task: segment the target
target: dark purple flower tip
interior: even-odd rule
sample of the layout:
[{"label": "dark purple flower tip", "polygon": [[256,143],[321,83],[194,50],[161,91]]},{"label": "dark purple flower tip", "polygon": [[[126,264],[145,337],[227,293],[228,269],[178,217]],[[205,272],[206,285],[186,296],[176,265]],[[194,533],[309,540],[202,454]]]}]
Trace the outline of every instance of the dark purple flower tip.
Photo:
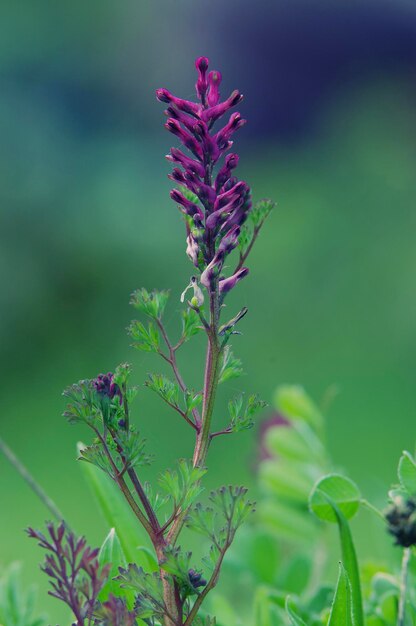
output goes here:
[{"label": "dark purple flower tip", "polygon": [[194,589],[198,589],[199,587],[203,587],[207,585],[207,581],[202,577],[202,573],[199,572],[191,568],[188,572],[189,580],[191,584]]},{"label": "dark purple flower tip", "polygon": [[186,156],[182,151],[176,148],[172,148],[170,154],[166,156],[167,160],[176,162],[183,166],[186,171],[190,172],[195,174],[201,178],[203,178],[205,173],[205,168],[200,162],[196,161],[190,157]]},{"label": "dark purple flower tip", "polygon": [[234,90],[228,99],[228,102],[230,106],[235,106],[241,102],[243,98],[243,94],[238,90]]},{"label": "dark purple flower tip", "polygon": [[236,284],[246,276],[248,275],[249,271],[248,267],[243,267],[235,273],[235,274],[228,278],[223,279],[219,281],[219,288],[220,294],[224,294],[228,292],[233,289]]},{"label": "dark purple flower tip", "polygon": [[239,160],[239,156],[235,153],[230,153],[232,154],[227,155],[225,159],[225,163],[227,167],[231,170],[236,168],[238,165]]},{"label": "dark purple flower tip", "polygon": [[160,88],[156,90],[156,97],[160,102],[169,103],[172,101],[172,95],[167,89],[163,88]]},{"label": "dark purple flower tip", "polygon": [[120,419],[118,422],[118,426],[121,428],[125,428],[126,427],[126,423],[125,419]]},{"label": "dark purple flower tip", "polygon": [[202,56],[197,58],[195,62],[195,66],[198,72],[204,73],[207,71],[209,64],[209,59],[206,57]]},{"label": "dark purple flower tip", "polygon": [[176,202],[182,206],[183,206],[185,213],[193,217],[196,215],[203,219],[204,215],[201,209],[195,204],[189,200],[177,189],[173,189],[170,193],[171,198]]}]

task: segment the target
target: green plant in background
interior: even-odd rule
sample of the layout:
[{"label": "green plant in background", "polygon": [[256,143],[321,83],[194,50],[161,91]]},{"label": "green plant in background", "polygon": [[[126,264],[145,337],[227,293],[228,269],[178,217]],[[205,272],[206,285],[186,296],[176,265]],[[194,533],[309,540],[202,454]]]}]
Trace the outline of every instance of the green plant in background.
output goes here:
[{"label": "green plant in background", "polygon": [[36,598],[36,591],[32,585],[27,591],[22,588],[21,580],[20,565],[14,562],[6,571],[0,574],[0,624],[6,626],[46,626],[46,619],[44,616],[34,617],[34,609]]},{"label": "green plant in background", "polygon": [[[413,626],[416,622],[416,568],[410,557],[416,543],[416,463],[408,452],[403,452],[398,469],[399,484],[389,492],[390,504],[383,513],[363,498],[356,484],[342,474],[329,457],[325,443],[325,422],[322,412],[299,386],[285,386],[278,389],[274,400],[278,418],[270,419],[263,435],[266,455],[259,464],[258,475],[260,490],[256,514],[249,531],[243,531],[230,559],[225,562],[224,576],[231,600],[214,598],[221,624],[229,626],[247,625],[262,626]],[[384,563],[359,563],[351,528],[351,520],[364,508],[394,537],[403,550],[402,565],[390,563],[388,558]],[[248,600],[238,602],[238,592],[233,601],[233,584],[239,589],[245,588]],[[331,525],[338,528],[339,548],[332,542]],[[332,580],[328,572],[333,569],[338,563],[338,580]],[[386,552],[391,542],[386,534]]]}]

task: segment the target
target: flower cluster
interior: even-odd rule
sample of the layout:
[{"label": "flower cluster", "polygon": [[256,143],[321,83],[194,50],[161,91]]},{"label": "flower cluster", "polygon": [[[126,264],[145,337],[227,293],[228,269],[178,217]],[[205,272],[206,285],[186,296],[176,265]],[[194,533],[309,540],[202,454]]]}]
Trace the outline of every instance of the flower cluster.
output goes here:
[{"label": "flower cluster", "polygon": [[93,381],[93,385],[98,394],[108,398],[113,399],[116,395],[119,399],[121,405],[122,402],[122,395],[121,391],[119,387],[114,381],[114,374],[110,372],[106,374],[99,374]]},{"label": "flower cluster", "polygon": [[397,545],[404,547],[409,547],[416,544],[416,500],[412,498],[405,499],[400,497],[395,500],[390,506],[384,514],[388,524],[388,532],[395,537]]},{"label": "flower cluster", "polygon": [[192,587],[196,590],[200,587],[205,587],[207,583],[207,582],[203,577],[201,573],[191,568],[188,572],[189,580]]},{"label": "flower cluster", "polygon": [[194,265],[201,272],[200,281],[208,290],[214,291],[218,288],[220,294],[226,294],[248,273],[247,267],[239,267],[229,278],[222,275],[225,259],[238,244],[241,227],[245,222],[252,207],[250,189],[246,183],[237,179],[233,173],[238,164],[238,154],[229,153],[220,167],[213,173],[221,158],[233,145],[232,135],[247,122],[236,112],[232,113],[225,125],[217,131],[213,131],[214,124],[242,100],[242,94],[236,90],[225,100],[220,102],[221,73],[217,71],[208,71],[208,59],[200,56],[195,63],[198,74],[196,85],[197,103],[175,97],[166,89],[159,89],[156,93],[158,100],[168,105],[165,112],[168,117],[165,127],[177,137],[189,154],[178,148],[172,148],[167,159],[181,167],[175,167],[169,177],[182,187],[171,191],[171,197],[179,206],[185,217],[187,233],[187,254]]}]

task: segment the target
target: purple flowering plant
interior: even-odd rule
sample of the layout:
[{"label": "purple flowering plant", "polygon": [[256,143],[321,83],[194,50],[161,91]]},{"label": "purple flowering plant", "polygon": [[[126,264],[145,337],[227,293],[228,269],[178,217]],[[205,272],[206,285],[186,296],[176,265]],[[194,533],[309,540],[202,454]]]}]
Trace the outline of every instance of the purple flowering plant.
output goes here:
[{"label": "purple flowering plant", "polygon": [[[64,521],[58,526],[47,524],[47,535],[29,528],[29,533],[47,553],[43,570],[50,578],[52,594],[70,606],[77,626],[104,625],[114,626],[141,624],[171,626],[212,625],[216,622],[203,611],[204,600],[217,583],[224,557],[238,529],[254,508],[244,487],[226,486],[210,493],[207,506],[198,502],[207,468],[207,455],[216,438],[250,428],[256,413],[265,405],[256,395],[229,400],[229,424],[214,426],[215,402],[219,383],[241,375],[241,362],[232,355],[230,343],[248,309],[244,307],[229,318],[224,315],[224,303],[227,296],[248,273],[247,259],[260,230],[273,207],[273,201],[263,200],[253,206],[249,184],[234,176],[240,158],[232,150],[234,133],[247,122],[234,109],[244,98],[237,90],[224,100],[220,98],[221,73],[209,70],[208,58],[201,57],[196,60],[196,101],[181,100],[166,89],[157,89],[157,100],[166,105],[166,127],[179,141],[181,147],[172,147],[167,158],[174,165],[170,177],[176,186],[170,194],[181,214],[185,225],[187,254],[193,266],[192,277],[179,299],[183,303],[181,336],[175,342],[169,337],[163,318],[169,295],[168,291],[148,291],[142,288],[133,293],[131,303],[146,321],[133,321],[128,329],[136,349],[157,354],[168,364],[172,375],[150,374],[145,384],[179,415],[194,432],[195,444],[189,460],[179,460],[176,469],[166,471],[152,487],[142,480],[141,468],[151,462],[143,440],[130,418],[130,406],[138,390],[130,384],[130,365],[122,364],[113,371],[73,385],[64,392],[67,402],[65,414],[70,423],[84,423],[93,431],[93,442],[80,450],[80,459],[94,465],[107,474],[148,536],[152,547],[151,566],[147,570],[123,552],[123,536],[116,545],[112,535],[110,552],[91,550],[82,538],[78,540]],[[180,371],[177,356],[180,347],[198,333],[206,335],[206,359],[200,390],[189,389]],[[200,570],[193,561],[192,555],[182,549],[182,533],[185,527],[207,536],[211,544],[209,556]]]}]

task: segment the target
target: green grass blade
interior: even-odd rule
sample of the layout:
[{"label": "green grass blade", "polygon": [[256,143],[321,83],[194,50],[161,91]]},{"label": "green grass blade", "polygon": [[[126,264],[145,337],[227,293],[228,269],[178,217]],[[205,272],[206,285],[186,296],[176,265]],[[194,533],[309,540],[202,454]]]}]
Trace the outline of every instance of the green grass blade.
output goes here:
[{"label": "green grass blade", "polygon": [[346,570],[342,563],[339,564],[339,574],[333,602],[327,626],[340,626],[341,624],[344,626],[355,626],[356,624],[353,611],[352,602],[352,590],[350,581]]}]

